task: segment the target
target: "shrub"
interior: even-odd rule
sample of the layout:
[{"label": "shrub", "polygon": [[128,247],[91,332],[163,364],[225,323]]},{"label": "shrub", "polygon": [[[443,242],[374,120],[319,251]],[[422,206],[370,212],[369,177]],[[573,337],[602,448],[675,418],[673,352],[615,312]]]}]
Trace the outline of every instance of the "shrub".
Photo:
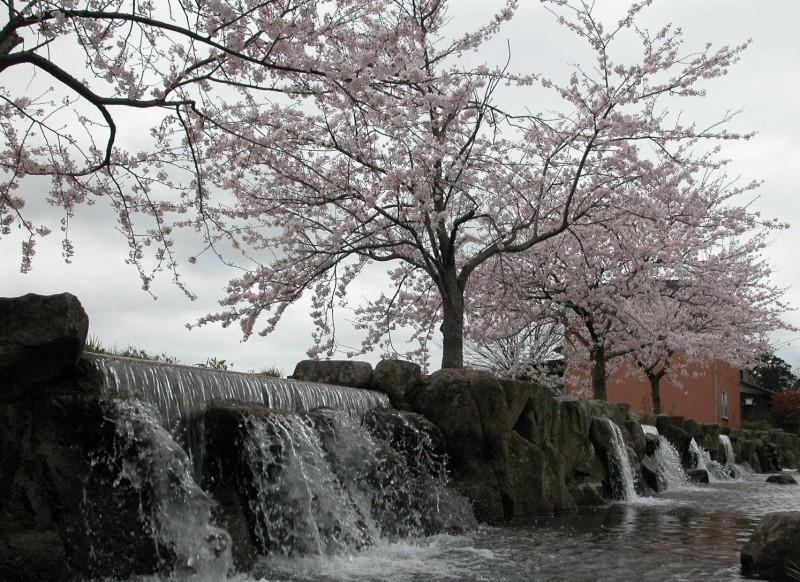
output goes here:
[{"label": "shrub", "polygon": [[769,431],[774,429],[775,427],[766,420],[762,419],[763,420],[748,421],[746,420],[741,422],[741,428],[745,429],[761,431]]},{"label": "shrub", "polygon": [[115,356],[132,358],[174,364],[180,363],[178,359],[165,353],[157,354],[151,354],[142,349],[130,346],[124,349],[120,349],[115,346],[110,348],[104,347],[99,339],[95,336],[89,336],[83,349],[87,352]]},{"label": "shrub", "polygon": [[773,399],[769,419],[772,424],[787,431],[800,433],[800,390],[787,390],[776,395]]}]

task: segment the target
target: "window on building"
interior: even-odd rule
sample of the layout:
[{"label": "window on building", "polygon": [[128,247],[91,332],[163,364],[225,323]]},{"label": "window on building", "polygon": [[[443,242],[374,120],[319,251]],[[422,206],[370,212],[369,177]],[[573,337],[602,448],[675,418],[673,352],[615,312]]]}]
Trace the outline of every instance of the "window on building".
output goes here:
[{"label": "window on building", "polygon": [[729,408],[728,393],[724,391],[722,393],[722,418],[727,419],[729,414]]}]

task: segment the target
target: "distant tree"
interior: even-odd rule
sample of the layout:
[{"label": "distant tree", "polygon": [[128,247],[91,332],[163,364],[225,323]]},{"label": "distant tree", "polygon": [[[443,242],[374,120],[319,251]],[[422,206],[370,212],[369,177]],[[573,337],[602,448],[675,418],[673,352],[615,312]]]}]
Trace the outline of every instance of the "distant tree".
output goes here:
[{"label": "distant tree", "polygon": [[761,386],[769,390],[776,391],[781,391],[795,387],[798,380],[798,376],[794,374],[790,365],[781,358],[771,353],[766,353],[759,356],[757,365],[752,369],[754,380]]},{"label": "distant tree", "polygon": [[[528,323],[512,333],[502,332],[499,336],[482,326],[479,332],[467,334],[465,345],[465,357],[467,366],[488,370],[499,376],[511,378],[521,378],[541,380],[553,375],[554,369],[561,369],[557,362],[562,359],[561,351],[564,340],[563,326],[555,322],[543,321]],[[496,305],[493,309],[497,315],[503,315],[505,311],[497,310]]]},{"label": "distant tree", "polygon": [[772,406],[769,415],[769,421],[774,425],[778,427],[791,432],[800,433],[800,390],[788,390],[775,395],[772,402]]}]

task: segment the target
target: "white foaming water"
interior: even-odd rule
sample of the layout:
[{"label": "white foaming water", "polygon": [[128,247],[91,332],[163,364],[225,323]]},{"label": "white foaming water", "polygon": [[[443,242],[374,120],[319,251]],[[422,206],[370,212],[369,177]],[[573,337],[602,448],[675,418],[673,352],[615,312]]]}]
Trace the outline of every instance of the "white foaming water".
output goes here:
[{"label": "white foaming water", "polygon": [[205,454],[205,430],[202,412],[210,400],[235,401],[262,404],[271,408],[297,412],[323,407],[344,411],[355,416],[360,416],[370,409],[389,406],[389,399],[385,394],[368,390],[269,377],[244,373],[93,354],[87,354],[88,359],[95,363],[103,374],[106,393],[112,396],[135,398],[153,404],[157,409],[162,425],[175,436],[179,434],[193,463],[196,475],[202,474]]},{"label": "white foaming water", "polygon": [[[302,416],[277,413],[266,418],[248,418],[244,446],[256,493],[250,500],[250,509],[256,517],[256,534],[263,552],[275,557],[306,559],[310,556],[360,556],[364,549],[376,543],[419,538],[434,532],[472,528],[476,523],[466,500],[447,489],[443,458],[433,453],[429,439],[422,431],[416,431],[413,443],[384,443],[346,413],[322,410]],[[415,429],[406,422],[406,434]]]},{"label": "white foaming water", "polygon": [[154,540],[175,552],[175,563],[172,578],[179,581],[208,582],[224,579],[231,565],[231,539],[226,531],[212,525],[211,511],[213,502],[194,480],[189,459],[185,452],[159,423],[149,405],[135,400],[114,401],[116,412],[116,442],[115,453],[122,466],[116,482],[126,479],[140,494],[146,486],[155,498],[148,513],[140,503],[140,518],[150,526]]},{"label": "white foaming water", "polygon": [[188,417],[201,411],[210,400],[240,401],[263,404],[271,408],[298,412],[320,407],[342,410],[358,416],[373,408],[390,406],[386,394],[375,391],[263,376],[252,374],[156,362],[127,358],[87,354],[88,358],[98,366],[104,376],[104,386],[108,392],[115,392],[155,404],[161,415],[162,424],[170,431]]},{"label": "white foaming water", "polygon": [[609,455],[612,490],[615,498],[621,500],[629,502],[638,500],[639,497],[635,489],[635,478],[621,430],[614,422],[609,419],[605,419],[611,429],[612,435],[612,448]]},{"label": "white foaming water", "polygon": [[466,579],[487,580],[486,576],[475,576],[476,572],[491,570],[491,562],[503,559],[490,549],[472,547],[469,536],[454,536],[444,534],[410,541],[387,542],[382,541],[355,555],[309,556],[294,559],[284,558],[264,558],[257,564],[255,576],[264,575],[270,579],[355,581],[372,580],[412,581],[429,580],[462,580]]},{"label": "white foaming water", "polygon": [[669,490],[679,489],[688,486],[687,478],[682,466],[680,455],[672,443],[662,435],[658,435],[658,445],[655,450],[653,458],[657,464]]},{"label": "white foaming water", "polygon": [[735,455],[731,441],[728,435],[721,434],[719,437],[720,443],[723,449],[725,454],[724,463],[724,467],[729,470],[735,470]]},{"label": "white foaming water", "polygon": [[694,439],[690,439],[689,450],[695,464],[694,468],[706,470],[709,476],[709,481],[724,481],[732,479],[730,475],[726,470],[726,467],[715,461],[711,458],[710,453],[698,445]]}]

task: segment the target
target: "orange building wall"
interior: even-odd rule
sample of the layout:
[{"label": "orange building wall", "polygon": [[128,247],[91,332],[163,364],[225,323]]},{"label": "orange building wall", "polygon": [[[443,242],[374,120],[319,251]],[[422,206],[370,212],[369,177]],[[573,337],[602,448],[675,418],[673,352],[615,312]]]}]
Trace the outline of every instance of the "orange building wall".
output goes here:
[{"label": "orange building wall", "polygon": [[[706,423],[716,423],[733,428],[740,428],[740,401],[741,387],[739,369],[723,361],[703,365],[695,362],[687,364],[687,375],[680,378],[680,386],[666,377],[661,379],[660,386],[662,410],[664,414],[685,416]],[[622,368],[613,372],[609,377],[607,387],[608,401],[627,403],[635,410],[652,412],[652,405],[650,384],[644,376],[639,374],[627,374],[628,370]],[[568,373],[566,388],[568,394],[580,393],[578,386],[571,384]],[[728,396],[728,417],[723,416],[723,392]]]}]

